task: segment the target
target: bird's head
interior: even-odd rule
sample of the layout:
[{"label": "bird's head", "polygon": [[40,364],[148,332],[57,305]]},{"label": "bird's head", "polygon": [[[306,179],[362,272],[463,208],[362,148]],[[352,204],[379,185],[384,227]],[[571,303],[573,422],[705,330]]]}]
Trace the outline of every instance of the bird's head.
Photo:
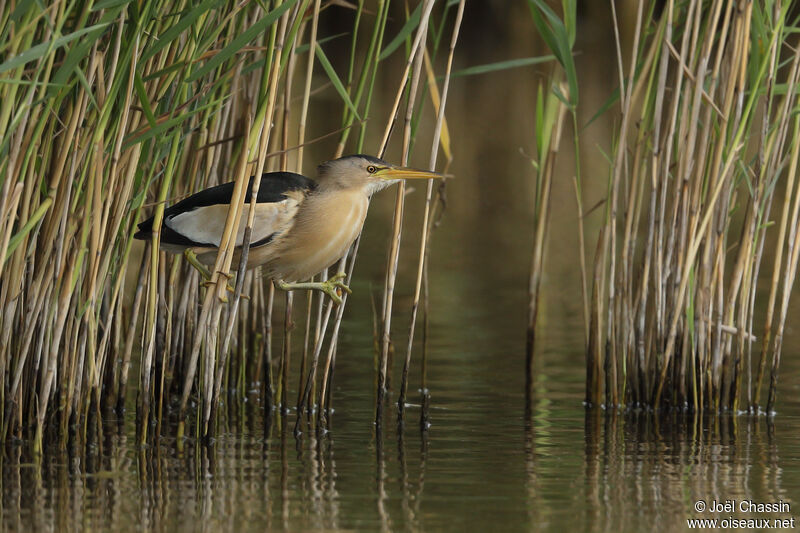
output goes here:
[{"label": "bird's head", "polygon": [[427,171],[393,165],[378,158],[366,155],[359,154],[346,156],[337,159],[324,162],[318,168],[318,175],[321,187],[335,189],[363,189],[368,195],[372,194],[404,179],[421,179],[442,178],[441,174]]}]

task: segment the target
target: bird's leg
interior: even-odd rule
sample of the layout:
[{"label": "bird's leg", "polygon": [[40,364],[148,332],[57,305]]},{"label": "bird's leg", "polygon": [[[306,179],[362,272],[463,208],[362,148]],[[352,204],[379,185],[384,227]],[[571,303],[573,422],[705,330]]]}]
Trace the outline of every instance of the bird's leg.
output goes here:
[{"label": "bird's leg", "polygon": [[[188,247],[184,252],[184,256],[189,263],[191,265],[197,270],[204,279],[203,284],[205,287],[211,285],[212,274],[199,260],[194,252]],[[220,272],[220,274],[228,279],[232,279],[232,275],[226,273]],[[227,284],[227,290],[232,293],[235,291],[230,284]]]},{"label": "bird's leg", "polygon": [[184,250],[183,254],[188,263],[195,268],[206,281],[210,281],[212,276],[210,271],[201,263],[192,249],[188,248]]},{"label": "bird's leg", "polygon": [[280,289],[288,291],[291,290],[318,290],[326,294],[338,305],[342,304],[342,299],[337,290],[340,289],[352,295],[352,291],[342,280],[346,277],[346,273],[338,273],[324,282],[311,282],[289,283],[282,280],[277,280],[276,284]]}]

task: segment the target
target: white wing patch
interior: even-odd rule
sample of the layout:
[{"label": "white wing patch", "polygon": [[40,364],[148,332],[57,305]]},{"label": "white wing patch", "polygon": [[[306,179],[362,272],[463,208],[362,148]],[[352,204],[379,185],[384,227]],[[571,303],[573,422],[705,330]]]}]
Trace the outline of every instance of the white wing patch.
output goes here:
[{"label": "white wing patch", "polygon": [[[166,220],[165,224],[174,231],[197,243],[219,246],[221,238],[225,225],[229,208],[228,204],[218,204],[210,206],[200,207],[193,210],[176,215]],[[261,203],[256,204],[256,210],[250,242],[254,243],[264,239],[275,233],[281,233],[290,227],[299,204],[298,199],[290,197],[279,202]],[[240,221],[235,245],[241,246],[249,212],[249,202],[246,201]]]}]

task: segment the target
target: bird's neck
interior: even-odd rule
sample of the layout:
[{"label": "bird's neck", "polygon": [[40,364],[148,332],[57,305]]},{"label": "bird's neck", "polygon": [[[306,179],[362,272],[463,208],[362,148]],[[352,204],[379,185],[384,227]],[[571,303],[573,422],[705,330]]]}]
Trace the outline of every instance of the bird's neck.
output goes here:
[{"label": "bird's neck", "polygon": [[364,195],[369,199],[374,194],[402,180],[371,180],[366,182],[358,184],[344,184],[337,182],[324,181],[320,182],[316,194],[321,196],[331,194],[355,194],[360,193]]},{"label": "bird's neck", "polygon": [[366,186],[366,193],[369,198],[374,194],[390,186],[400,182],[401,180],[397,179],[395,180],[378,180],[370,181]]}]

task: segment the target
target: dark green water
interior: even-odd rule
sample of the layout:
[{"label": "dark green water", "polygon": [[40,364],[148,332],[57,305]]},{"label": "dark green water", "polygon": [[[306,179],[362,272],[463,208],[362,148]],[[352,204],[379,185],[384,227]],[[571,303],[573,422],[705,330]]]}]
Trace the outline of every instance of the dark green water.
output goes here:
[{"label": "dark green water", "polygon": [[[690,518],[800,518],[800,342],[797,297],[793,300],[782,363],[778,413],[774,418],[722,415],[713,420],[678,416],[657,420],[643,414],[587,411],[582,407],[584,368],[579,278],[569,146],[558,163],[563,172],[553,191],[555,205],[540,321],[536,373],[530,416],[526,416],[524,373],[525,289],[532,235],[530,163],[518,152],[533,147],[535,87],[542,78],[528,69],[463,80],[453,83],[447,109],[455,153],[447,214],[435,235],[431,263],[431,312],[428,379],[431,401],[429,430],[419,430],[418,359],[412,381],[406,427],[400,432],[392,415],[379,439],[374,430],[374,381],[370,293],[381,286],[394,193],[388,190],[373,202],[343,330],[336,370],[332,431],[293,436],[294,415],[268,420],[257,400],[228,412],[228,427],[212,446],[187,441],[181,452],[174,439],[164,438],[154,447],[139,449],[132,427],[108,421],[105,436],[81,450],[46,449],[40,465],[30,461],[27,443],[9,447],[2,457],[2,529],[10,531],[472,531],[684,531]],[[403,354],[414,274],[422,200],[419,189],[410,199],[396,304],[395,343]],[[587,206],[603,198],[607,165],[596,145],[607,149],[614,117],[600,119],[582,133]],[[598,90],[581,90],[587,121],[607,98],[613,53],[578,56],[582,82]],[[463,66],[532,54],[529,19],[523,5],[524,40],[498,39],[495,47],[474,47],[456,60]],[[789,503],[789,513],[696,512],[697,501]],[[582,50],[608,49],[612,37],[587,25],[581,31]],[[587,250],[593,250],[599,223],[599,213],[587,218]],[[412,164],[426,165],[428,154],[421,148]],[[480,26],[468,11],[467,27]],[[421,132],[418,146],[426,146],[426,131]],[[319,159],[333,149],[320,147]]]}]

